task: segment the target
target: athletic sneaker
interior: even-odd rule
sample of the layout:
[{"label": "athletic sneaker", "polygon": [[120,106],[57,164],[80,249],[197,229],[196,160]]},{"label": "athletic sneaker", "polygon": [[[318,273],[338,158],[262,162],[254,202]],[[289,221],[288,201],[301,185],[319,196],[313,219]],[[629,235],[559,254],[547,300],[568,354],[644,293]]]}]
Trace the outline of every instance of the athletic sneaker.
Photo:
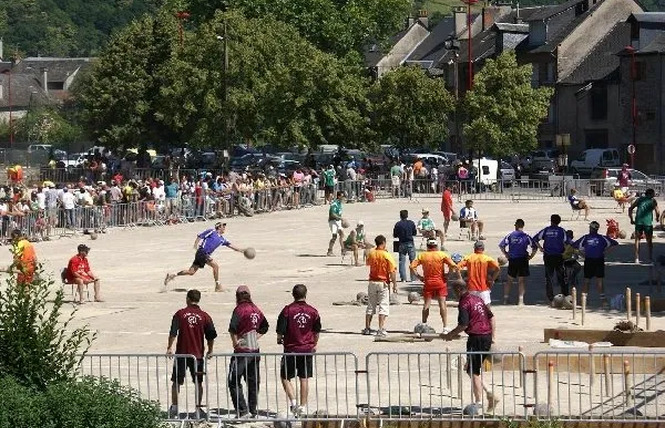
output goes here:
[{"label": "athletic sneaker", "polygon": [[207,418],[207,413],[202,409],[197,409],[195,413],[196,417],[196,419],[202,420]]},{"label": "athletic sneaker", "polygon": [[165,278],[164,281],[164,286],[165,286],[177,276],[175,274],[171,274],[167,273]]},{"label": "athletic sneaker", "polygon": [[297,418],[302,416],[305,415],[305,409],[303,406],[295,405],[291,405],[290,408],[290,412],[293,416]]},{"label": "athletic sneaker", "polygon": [[377,337],[385,337],[387,336],[387,332],[386,329],[379,329],[376,334]]},{"label": "athletic sneaker", "polygon": [[364,328],[362,331],[362,335],[364,335],[369,336],[367,335],[372,335],[373,332],[372,331],[370,328]]},{"label": "athletic sneaker", "polygon": [[636,258],[635,260],[635,264],[640,264],[640,262],[639,258]]},{"label": "athletic sneaker", "polygon": [[179,417],[178,407],[174,405],[172,405],[169,407],[168,414],[168,418],[171,419],[178,419]]},{"label": "athletic sneaker", "polygon": [[446,327],[445,326],[442,330],[441,334],[448,334],[451,330],[452,332],[452,330]]},{"label": "athletic sneaker", "polygon": [[500,401],[500,398],[496,396],[490,392],[487,392],[486,398],[487,402],[487,409],[488,411],[492,411]]},{"label": "athletic sneaker", "polygon": [[329,250],[326,255],[326,256],[330,257],[335,255],[334,254],[333,251]]}]

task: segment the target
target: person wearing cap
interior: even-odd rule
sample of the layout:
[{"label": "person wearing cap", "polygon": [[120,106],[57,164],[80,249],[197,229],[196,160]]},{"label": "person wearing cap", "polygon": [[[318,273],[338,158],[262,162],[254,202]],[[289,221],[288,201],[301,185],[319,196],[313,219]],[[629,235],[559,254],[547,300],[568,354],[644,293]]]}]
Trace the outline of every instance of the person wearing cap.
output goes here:
[{"label": "person wearing cap", "polygon": [[488,307],[491,303],[490,290],[500,273],[500,268],[497,261],[484,253],[485,247],[483,241],[476,241],[474,244],[474,252],[464,257],[458,264],[459,269],[467,268],[467,279],[468,289],[471,294],[479,296]]},{"label": "person wearing cap", "polygon": [[[555,277],[563,295],[568,297],[569,291],[564,276],[563,255],[566,244],[570,242],[566,234],[566,230],[559,226],[561,222],[561,217],[557,214],[552,214],[550,218],[550,226],[546,227],[538,232],[533,238],[540,250],[544,253],[543,260],[545,268],[546,288],[546,295],[550,304],[554,298],[553,286]],[[540,241],[543,241],[542,246]]]},{"label": "person wearing cap", "polygon": [[[257,416],[257,403],[260,381],[260,375],[259,365],[260,357],[255,355],[247,356],[242,354],[256,354],[260,352],[258,341],[269,330],[269,324],[262,311],[253,303],[249,288],[245,285],[241,285],[236,290],[236,306],[233,310],[228,329],[235,354],[231,358],[229,367],[228,384],[229,390],[236,413],[239,418],[253,417]],[[247,394],[249,406],[245,400],[241,381],[244,377],[247,387]]]},{"label": "person wearing cap", "polygon": [[[439,250],[437,239],[429,239],[427,242],[427,251],[420,253],[414,261],[410,264],[411,274],[424,283],[423,289],[424,305],[422,311],[422,323],[426,324],[428,319],[431,301],[433,297],[437,298],[439,306],[444,332],[447,331],[447,309],[446,300],[448,293],[445,272],[445,266],[447,266],[452,270],[458,271],[459,269],[447,253]],[[420,275],[417,271],[417,266],[422,266],[423,275]]]},{"label": "person wearing cap", "polygon": [[583,270],[584,274],[583,293],[589,293],[589,285],[592,278],[596,278],[596,285],[602,305],[606,305],[607,301],[605,296],[603,280],[605,272],[605,254],[608,249],[618,245],[617,241],[608,237],[598,233],[600,226],[599,222],[593,221],[589,224],[589,233],[583,236],[573,243],[573,248],[578,249],[584,260],[584,265]]},{"label": "person wearing cap", "polygon": [[513,281],[517,278],[518,284],[518,305],[522,306],[524,302],[525,286],[526,278],[530,276],[529,261],[534,257],[537,252],[538,248],[532,237],[523,231],[525,224],[524,219],[516,219],[514,226],[515,230],[509,234],[498,244],[501,251],[508,260],[508,278],[504,288],[503,303],[507,305]]},{"label": "person wearing cap", "polygon": [[197,235],[194,245],[196,251],[194,260],[189,269],[182,270],[174,274],[168,272],[163,282],[165,287],[177,276],[182,276],[186,275],[191,276],[195,274],[198,270],[204,268],[206,264],[213,269],[213,275],[215,282],[215,291],[220,292],[225,291],[222,286],[219,280],[219,266],[211,257],[213,252],[221,246],[229,248],[237,252],[242,252],[245,250],[232,245],[223,235],[226,229],[226,223],[218,222],[213,229],[208,229]]},{"label": "person wearing cap", "polygon": [[329,165],[327,169],[323,171],[322,175],[323,175],[324,182],[325,202],[330,203],[334,194],[334,190],[335,184],[336,173],[333,165]]},{"label": "person wearing cap", "polygon": [[92,271],[89,264],[88,255],[90,248],[84,244],[80,244],[77,248],[77,254],[69,260],[65,273],[66,284],[74,284],[77,286],[78,300],[74,303],[83,304],[84,302],[83,295],[84,287],[91,283],[94,283],[94,301],[98,302],[102,302],[100,294],[100,279]]},{"label": "person wearing cap", "polygon": [[[207,346],[206,358],[211,358],[213,353],[214,341],[217,335],[213,320],[209,314],[201,309],[199,305],[201,297],[201,292],[195,289],[187,291],[186,300],[186,306],[175,313],[172,318],[167,345],[166,354],[170,356],[174,355],[190,355],[195,357],[175,357],[171,379],[172,385],[172,398],[168,413],[168,418],[179,418],[178,399],[180,387],[184,382],[187,368],[197,390],[197,417],[203,417],[200,413],[203,394],[203,377],[205,372],[204,355],[204,340]],[[173,349],[174,341],[176,344],[175,353]]]},{"label": "person wearing cap", "polygon": [[23,232],[19,229],[15,229],[11,232],[12,244],[11,250],[13,257],[13,261],[8,271],[16,274],[17,285],[27,286],[33,282],[37,265],[36,253],[33,245],[28,241]]},{"label": "person wearing cap", "polygon": [[[628,212],[631,224],[635,225],[634,239],[635,245],[635,263],[639,265],[639,255],[640,241],[643,233],[646,239],[648,251],[648,258],[649,262],[653,262],[653,220],[654,222],[653,212],[657,213],[654,221],[658,222],[660,217],[660,212],[655,197],[655,193],[654,189],[650,188],[645,190],[645,194],[633,202],[629,208]],[[635,216],[632,215],[635,211]]]},{"label": "person wearing cap", "polygon": [[344,246],[347,251],[350,250],[353,252],[355,266],[362,266],[359,262],[359,249],[364,249],[364,260],[366,260],[368,250],[374,247],[367,241],[363,220],[358,220],[355,230],[352,230],[344,242]]},{"label": "person wearing cap", "polygon": [[626,190],[629,186],[629,183],[632,178],[631,172],[628,169],[628,164],[624,163],[622,166],[622,168],[617,175],[617,181],[620,187],[622,188],[626,188]]},{"label": "person wearing cap", "polygon": [[334,256],[333,249],[336,240],[339,239],[340,248],[343,256],[346,251],[344,245],[344,231],[342,225],[342,211],[343,209],[342,202],[344,198],[344,192],[338,191],[335,199],[330,204],[328,218],[328,223],[331,234],[328,247],[327,256]]},{"label": "person wearing cap", "polygon": [[494,316],[489,307],[481,298],[473,294],[462,281],[456,281],[454,285],[454,291],[459,296],[458,315],[458,325],[451,331],[440,335],[443,340],[452,340],[458,337],[461,332],[465,332],[468,336],[466,347],[468,353],[465,370],[472,379],[472,389],[475,402],[478,408],[482,408],[483,389],[486,393],[486,404],[489,411],[495,408],[500,400],[483,383],[481,372],[483,362],[490,358],[490,351],[495,339],[495,332],[496,328]]},{"label": "person wearing cap", "polygon": [[443,250],[444,242],[444,234],[441,230],[437,229],[435,224],[431,218],[429,218],[429,210],[423,208],[421,212],[422,216],[421,219],[418,221],[417,228],[421,235],[428,240],[433,239],[439,239],[441,247]]}]

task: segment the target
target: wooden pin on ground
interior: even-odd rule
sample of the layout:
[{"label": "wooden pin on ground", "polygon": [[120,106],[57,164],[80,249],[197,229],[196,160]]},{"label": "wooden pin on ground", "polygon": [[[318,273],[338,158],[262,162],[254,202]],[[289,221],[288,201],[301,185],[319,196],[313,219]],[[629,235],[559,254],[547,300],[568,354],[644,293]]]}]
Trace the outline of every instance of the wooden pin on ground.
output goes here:
[{"label": "wooden pin on ground", "polygon": [[636,319],[635,323],[637,327],[639,327],[641,319],[641,297],[640,293],[636,293],[635,296],[636,301],[635,304],[635,319]]},{"label": "wooden pin on ground", "polygon": [[581,325],[584,326],[585,322],[586,307],[587,301],[587,293],[582,293],[581,300]]},{"label": "wooden pin on ground", "polygon": [[645,307],[646,327],[646,331],[651,331],[651,301],[650,296],[646,296],[645,299]]},{"label": "wooden pin on ground", "polygon": [[577,311],[577,292],[576,287],[573,287],[571,291],[572,301],[572,306],[573,304],[572,311],[572,319],[576,321]]},{"label": "wooden pin on ground", "polygon": [[630,287],[627,287],[625,291],[626,311],[626,318],[629,322],[631,318],[632,308],[632,293]]}]

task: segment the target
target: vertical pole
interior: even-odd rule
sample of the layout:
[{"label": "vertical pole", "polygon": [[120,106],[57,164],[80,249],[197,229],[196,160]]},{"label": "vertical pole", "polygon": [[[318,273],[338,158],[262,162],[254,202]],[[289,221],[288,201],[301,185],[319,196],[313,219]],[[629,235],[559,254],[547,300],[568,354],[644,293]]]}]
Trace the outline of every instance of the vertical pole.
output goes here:
[{"label": "vertical pole", "polygon": [[573,308],[572,309],[572,316],[573,320],[576,320],[577,312],[577,292],[576,287],[573,287],[571,291],[572,301]]},{"label": "vertical pole", "polygon": [[641,320],[641,297],[640,293],[636,293],[635,296],[636,300],[635,309],[635,313],[636,319],[635,323],[638,328]]},{"label": "vertical pole", "polygon": [[604,354],[603,357],[604,374],[605,380],[605,393],[606,397],[611,397],[611,384],[610,363],[610,359],[608,354]]},{"label": "vertical pole", "polygon": [[547,394],[547,402],[548,416],[552,408],[554,392],[554,362],[550,360],[548,364],[548,371]]},{"label": "vertical pole", "polygon": [[628,360],[624,360],[624,389],[625,401],[627,405],[632,405],[632,380],[630,376],[630,364]]},{"label": "vertical pole", "polygon": [[472,30],[471,5],[473,0],[467,0],[467,14],[468,40],[468,90],[471,90],[473,87],[473,69],[472,46]]},{"label": "vertical pole", "polygon": [[446,385],[448,390],[452,392],[452,376],[451,359],[450,348],[446,346]]},{"label": "vertical pole", "polygon": [[[632,103],[632,144],[636,146],[637,115],[636,91],[635,88],[636,75],[635,58],[635,53],[634,48],[631,52],[631,71]],[[634,153],[631,153],[630,158],[631,164],[631,168],[634,168]]]},{"label": "vertical pole", "polygon": [[646,327],[646,331],[651,331],[651,305],[650,296],[646,296],[645,299],[645,307]]},{"label": "vertical pole", "polygon": [[521,389],[523,385],[524,366],[523,368],[522,366],[522,358],[521,354],[523,353],[523,346],[519,345],[521,346],[518,346],[519,360],[519,368],[518,385]]},{"label": "vertical pole", "polygon": [[632,308],[632,294],[631,290],[628,286],[625,291],[626,305],[626,317],[629,322],[631,318]]},{"label": "vertical pole", "polygon": [[[224,60],[224,77],[223,81],[224,103],[225,101],[224,110],[228,112],[227,106],[228,96],[228,81],[229,59],[228,44],[227,23],[225,17],[223,24],[223,38]],[[224,128],[224,145],[226,149],[230,149],[229,142],[229,120],[228,113],[226,113]]]},{"label": "vertical pole", "polygon": [[11,78],[12,75],[11,64],[8,75],[8,87],[9,119],[9,123],[10,143],[10,147],[13,147],[14,134],[13,123],[12,97]]},{"label": "vertical pole", "polygon": [[587,299],[587,293],[582,293],[581,300],[581,325],[584,326],[585,320],[586,309]]},{"label": "vertical pole", "polygon": [[592,389],[595,383],[595,374],[596,370],[595,365],[595,360],[593,352],[593,344],[590,344],[588,349],[589,351],[589,383]]}]

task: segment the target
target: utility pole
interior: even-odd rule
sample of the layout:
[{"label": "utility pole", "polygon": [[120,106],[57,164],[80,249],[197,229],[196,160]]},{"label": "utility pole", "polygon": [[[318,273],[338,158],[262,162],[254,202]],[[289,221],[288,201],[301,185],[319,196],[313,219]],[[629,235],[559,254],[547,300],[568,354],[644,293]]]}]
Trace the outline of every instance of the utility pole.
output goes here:
[{"label": "utility pole", "polygon": [[225,18],[223,25],[223,38],[224,60],[224,69],[223,90],[224,102],[226,110],[225,113],[224,136],[224,145],[226,149],[230,149],[229,142],[229,126],[228,107],[228,81],[229,59],[228,44],[227,23]]}]

